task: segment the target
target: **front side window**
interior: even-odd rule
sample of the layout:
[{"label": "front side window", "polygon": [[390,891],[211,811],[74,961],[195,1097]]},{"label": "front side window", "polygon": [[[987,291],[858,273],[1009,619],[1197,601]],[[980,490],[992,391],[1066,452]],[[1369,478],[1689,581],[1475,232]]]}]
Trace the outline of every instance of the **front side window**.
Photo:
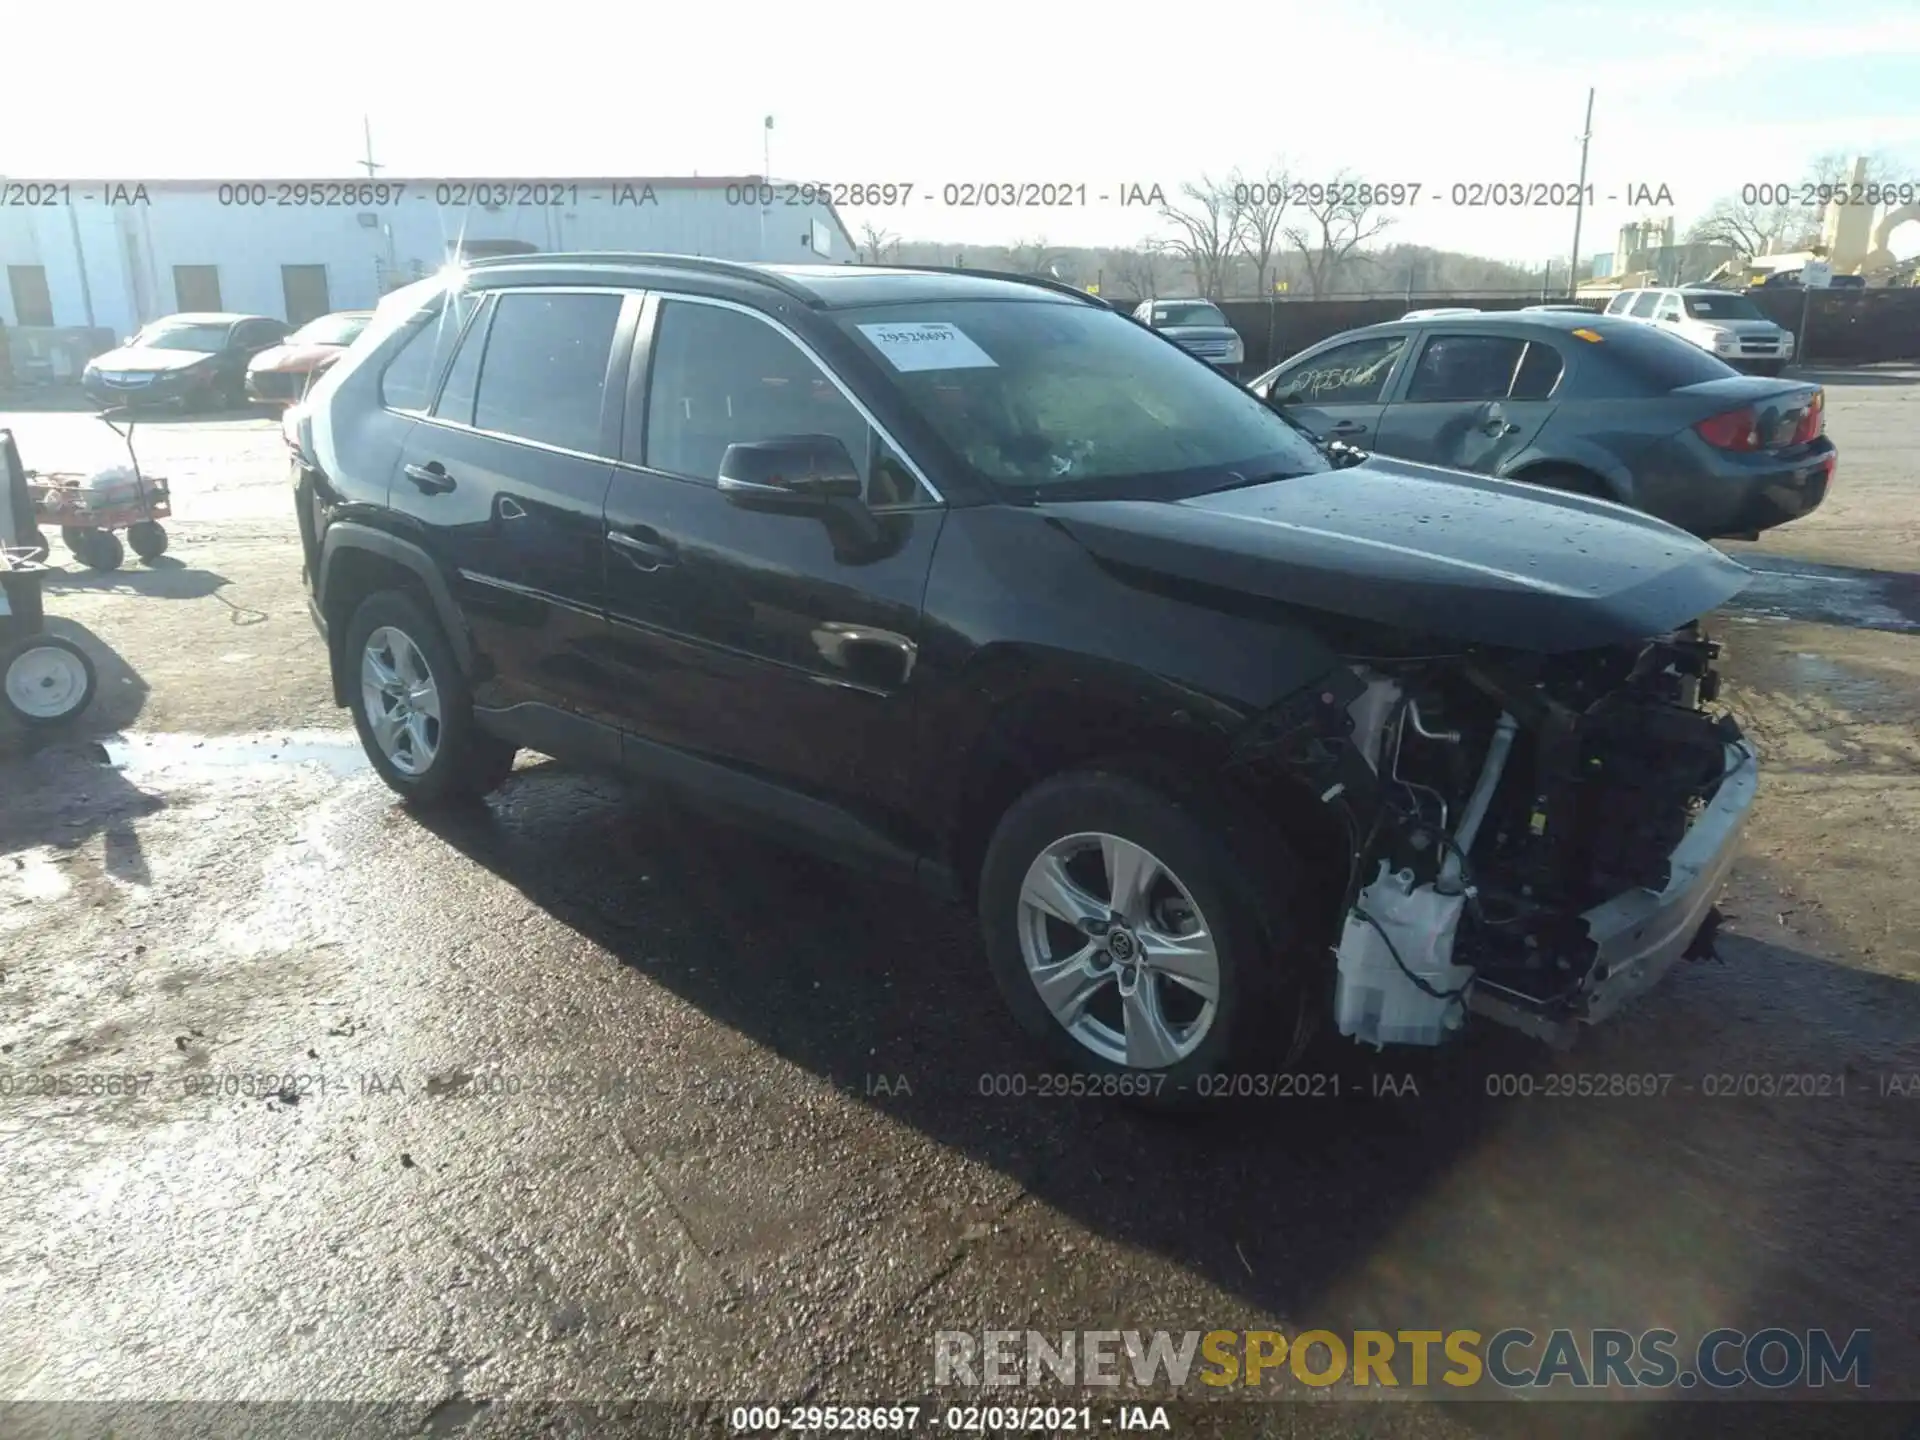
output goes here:
[{"label": "front side window", "polygon": [[1043,299],[906,302],[837,312],[833,318],[865,353],[902,400],[975,475],[1017,500],[1106,497],[1175,498],[1254,480],[1326,471],[1331,465],[1300,431],[1230,379],[1104,306]]},{"label": "front side window", "polygon": [[1507,398],[1526,346],[1524,341],[1500,336],[1443,334],[1430,339],[1424,347],[1410,377],[1406,397],[1409,403],[1451,401],[1489,401]]},{"label": "front side window", "polygon": [[1630,314],[1636,318],[1649,318],[1653,316],[1662,297],[1659,291],[1646,291],[1640,293],[1631,307]]},{"label": "front side window", "polygon": [[869,502],[878,507],[919,503],[929,498],[917,479],[827,375],[786,336],[766,322],[737,310],[687,301],[663,300],[654,338],[644,462],[648,467],[687,477],[715,481],[728,445],[788,436],[827,435],[841,440],[866,484]]},{"label": "front side window", "polygon": [[1273,403],[1318,405],[1375,403],[1380,400],[1394,365],[1407,344],[1407,335],[1394,335],[1353,342],[1321,353],[1304,363],[1300,368],[1277,376],[1268,396]]}]

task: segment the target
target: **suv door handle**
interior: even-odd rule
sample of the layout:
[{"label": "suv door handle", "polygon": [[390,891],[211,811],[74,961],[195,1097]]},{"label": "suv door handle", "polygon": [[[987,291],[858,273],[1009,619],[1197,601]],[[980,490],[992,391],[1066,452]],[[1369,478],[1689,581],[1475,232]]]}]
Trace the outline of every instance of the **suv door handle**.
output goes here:
[{"label": "suv door handle", "polygon": [[624,551],[627,559],[641,571],[651,571],[677,564],[674,547],[649,529],[646,533],[651,538],[644,538],[618,530],[609,530],[608,537],[610,542]]},{"label": "suv door handle", "polygon": [[1517,433],[1520,427],[1512,423],[1497,419],[1490,419],[1480,427],[1485,434],[1494,437],[1502,437]]},{"label": "suv door handle", "polygon": [[1364,422],[1349,420],[1340,420],[1330,427],[1330,434],[1337,435],[1348,435],[1362,433],[1368,428]]},{"label": "suv door handle", "polygon": [[445,493],[454,489],[456,482],[446,472],[439,462],[431,462],[425,465],[408,464],[403,467],[403,473],[424,493],[432,494]]}]

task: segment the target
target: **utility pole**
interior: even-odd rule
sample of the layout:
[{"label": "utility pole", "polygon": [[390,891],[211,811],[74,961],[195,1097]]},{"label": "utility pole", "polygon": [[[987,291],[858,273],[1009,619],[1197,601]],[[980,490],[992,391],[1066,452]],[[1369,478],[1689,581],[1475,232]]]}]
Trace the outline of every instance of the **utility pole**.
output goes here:
[{"label": "utility pole", "polygon": [[764,118],[763,133],[763,180],[771,184],[770,151],[770,137],[774,124],[774,117],[769,115]]},{"label": "utility pole", "polygon": [[369,116],[363,115],[363,131],[365,142],[365,158],[357,163],[364,166],[370,179],[374,178],[376,171],[385,165],[374,161]]},{"label": "utility pole", "polygon": [[1580,245],[1588,162],[1588,155],[1595,90],[1590,86],[1587,103],[1585,122],[1581,136],[1581,154],[1576,201],[1571,266],[1569,274],[1569,300],[1576,298],[1580,261]]}]

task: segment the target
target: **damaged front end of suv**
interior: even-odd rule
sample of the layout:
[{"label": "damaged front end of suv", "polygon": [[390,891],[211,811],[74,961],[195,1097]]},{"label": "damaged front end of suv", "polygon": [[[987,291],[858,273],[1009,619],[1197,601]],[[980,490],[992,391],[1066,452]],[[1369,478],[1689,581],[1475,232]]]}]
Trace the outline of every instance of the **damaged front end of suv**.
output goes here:
[{"label": "damaged front end of suv", "polygon": [[1306,779],[1343,820],[1352,842],[1351,876],[1337,943],[1334,1012],[1339,1032],[1365,1044],[1437,1045],[1472,1012],[1558,1045],[1568,1042],[1579,1025],[1601,1021],[1653,984],[1683,956],[1709,952],[1718,913],[1714,907],[1757,787],[1756,755],[1730,715],[1716,712],[1718,646],[1693,622],[1658,638],[1555,655],[1478,647],[1443,655],[1357,658],[1293,704],[1265,716],[1240,742],[1240,763]]}]

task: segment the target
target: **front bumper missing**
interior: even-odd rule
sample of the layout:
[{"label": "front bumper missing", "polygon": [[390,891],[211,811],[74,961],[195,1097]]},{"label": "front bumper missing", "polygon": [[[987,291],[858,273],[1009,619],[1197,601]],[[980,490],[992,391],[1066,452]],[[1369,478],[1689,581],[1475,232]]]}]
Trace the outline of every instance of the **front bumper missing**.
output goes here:
[{"label": "front bumper missing", "polygon": [[1582,916],[1598,952],[1570,1010],[1554,1016],[1542,1013],[1537,1003],[1496,984],[1476,981],[1465,998],[1468,1010],[1553,1043],[1566,1043],[1578,1023],[1599,1024],[1658,983],[1689,948],[1708,916],[1738,852],[1740,839],[1758,788],[1758,756],[1751,743],[1741,739],[1726,745],[1727,768],[1718,786],[1671,855],[1671,879],[1663,892],[1634,889],[1590,909]]}]

